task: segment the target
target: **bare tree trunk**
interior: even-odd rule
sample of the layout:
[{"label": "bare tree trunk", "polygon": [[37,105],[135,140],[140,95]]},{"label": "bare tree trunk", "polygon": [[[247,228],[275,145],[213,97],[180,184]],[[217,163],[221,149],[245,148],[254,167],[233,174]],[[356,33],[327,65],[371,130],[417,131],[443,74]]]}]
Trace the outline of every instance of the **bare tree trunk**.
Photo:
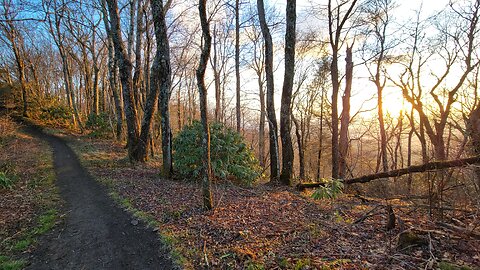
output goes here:
[{"label": "bare tree trunk", "polygon": [[267,116],[269,124],[269,135],[270,169],[270,181],[277,181],[280,175],[279,153],[278,140],[278,130],[274,102],[274,88],[273,65],[273,44],[271,35],[265,17],[265,9],[263,0],[257,0],[257,6],[259,19],[265,46],[265,70],[267,86],[267,98],[266,102],[267,112]]},{"label": "bare tree trunk", "polygon": [[340,6],[337,6],[335,10],[332,7],[332,1],[330,0],[328,2],[329,42],[332,50],[332,59],[330,72],[332,81],[332,114],[331,118],[332,130],[332,178],[339,178],[339,160],[340,156],[339,149],[338,105],[338,96],[340,85],[339,81],[338,58],[338,53],[340,42],[340,38],[342,30],[347,20],[351,15],[358,0],[353,0],[350,4],[348,9],[343,18],[335,15],[334,13],[339,12]]},{"label": "bare tree trunk", "polygon": [[324,92],[322,88],[321,98],[321,102],[320,109],[321,110],[320,115],[320,126],[319,143],[317,161],[317,167],[316,178],[319,182],[321,177],[320,172],[321,160],[322,156],[323,138],[323,119],[324,113],[323,109],[324,99]]},{"label": "bare tree trunk", "polygon": [[202,191],[204,208],[208,210],[213,209],[213,201],[211,189],[211,174],[210,151],[210,135],[207,111],[207,91],[204,80],[206,68],[211,48],[211,38],[209,30],[209,25],[206,12],[206,0],[199,0],[199,11],[203,40],[204,44],[203,45],[198,68],[196,72],[197,82],[200,98],[200,106],[201,120],[203,128],[202,148],[203,152],[202,158],[203,170]]},{"label": "bare tree trunk", "polygon": [[331,160],[332,166],[332,178],[336,179],[339,178],[339,144],[338,111],[338,101],[339,85],[338,78],[339,80],[338,69],[338,53],[334,50],[333,52],[331,68],[332,80],[332,109],[331,107],[332,113],[331,117],[332,133],[332,162]]},{"label": "bare tree trunk", "polygon": [[122,85],[124,108],[127,125],[127,137],[128,153],[130,161],[139,161],[143,158],[139,156],[136,153],[139,135],[139,130],[137,118],[137,111],[135,106],[133,85],[132,78],[132,64],[125,49],[120,28],[120,21],[117,0],[102,0],[106,1],[110,17],[110,32],[115,50],[116,58],[119,70],[120,78]]},{"label": "bare tree trunk", "polygon": [[[473,148],[473,151],[475,155],[480,155],[480,107],[478,104],[476,109],[472,111],[469,117],[468,122],[469,133],[470,135]],[[477,164],[477,165],[474,169],[475,174],[477,179],[477,187],[480,191],[480,165]]]},{"label": "bare tree trunk", "polygon": [[382,168],[384,172],[388,171],[387,147],[387,140],[385,126],[384,122],[383,107],[383,97],[382,99],[383,91],[383,87],[378,84],[377,85],[377,96],[378,94],[377,100],[378,116],[380,132],[380,155],[382,163]]},{"label": "bare tree trunk", "polygon": [[[172,135],[170,123],[169,106],[168,107],[171,94],[171,73],[169,45],[167,31],[167,27],[165,21],[165,12],[163,8],[162,0],[151,0],[152,11],[155,29],[155,33],[157,42],[157,53],[153,65],[158,67],[152,67],[152,74],[151,78],[158,76],[160,92],[160,113],[161,121],[162,143],[163,173],[165,177],[170,178],[173,172],[172,161]],[[156,84],[155,87],[159,87]]]},{"label": "bare tree trunk", "polygon": [[294,123],[295,127],[295,131],[297,139],[298,148],[299,156],[299,176],[300,180],[304,180],[305,178],[305,163],[304,154],[305,148],[304,150],[304,145],[302,142],[301,127],[296,118],[292,116],[292,120]]},{"label": "bare tree trunk", "polygon": [[291,104],[293,87],[293,83],[295,71],[295,63],[296,21],[296,0],[287,0],[286,13],[286,23],[285,46],[285,67],[284,80],[282,92],[282,98],[280,117],[280,129],[282,145],[282,171],[280,177],[281,182],[286,185],[291,185],[292,180],[294,156],[293,147],[291,136],[291,128],[292,108]]},{"label": "bare tree trunk", "polygon": [[[235,65],[236,87],[236,126],[237,132],[240,132],[241,126],[241,117],[240,90],[240,62],[239,58],[240,52],[240,46],[239,44],[240,40],[240,36],[239,32],[240,28],[239,17],[240,17],[239,10],[239,0],[235,0]],[[263,153],[262,151],[262,157],[260,158],[263,158]],[[262,159],[260,159],[261,161],[262,163]],[[263,146],[263,141],[262,144]]]},{"label": "bare tree trunk", "polygon": [[[143,45],[142,44],[144,28],[144,25],[142,13],[142,0],[136,0],[137,2],[136,28],[135,53],[135,67],[133,77],[133,86],[134,90],[135,106],[138,108],[142,108],[141,104],[142,74],[142,53],[141,53]],[[133,34],[128,36],[133,38]],[[130,52],[129,55],[130,58]]]},{"label": "bare tree trunk", "polygon": [[[412,163],[412,139],[414,131],[412,126],[408,136],[407,162],[407,167],[410,167]],[[407,194],[411,194],[412,188],[413,175],[411,173],[408,175],[407,184]]]},{"label": "bare tree trunk", "polygon": [[341,117],[340,139],[339,144],[339,178],[345,179],[347,170],[347,158],[349,145],[348,134],[348,130],[350,122],[350,101],[353,75],[352,44],[352,48],[347,46],[346,53],[346,85],[343,97],[342,98],[342,103],[343,107]]},{"label": "bare tree trunk", "polygon": [[260,95],[260,114],[259,135],[259,156],[260,166],[263,167],[265,166],[265,123],[266,119],[265,102],[265,95],[261,72],[259,72],[258,75],[259,97]]},{"label": "bare tree trunk", "polygon": [[216,40],[217,32],[216,28],[214,25],[213,46],[213,53],[212,66],[214,78],[215,94],[215,121],[220,122],[221,106],[221,96],[220,77],[220,71],[218,66],[217,49],[217,38]]},{"label": "bare tree trunk", "polygon": [[110,29],[108,20],[108,16],[104,0],[102,2],[102,9],[104,24],[107,34],[108,61],[109,77],[109,85],[111,89],[114,101],[116,117],[116,140],[122,140],[123,132],[123,122],[124,116],[123,107],[122,103],[123,103],[122,97],[119,93],[117,75],[117,68],[115,59],[114,54],[114,48],[112,38],[110,33]]},{"label": "bare tree trunk", "polygon": [[[23,116],[28,117],[28,109],[27,92],[27,88],[25,72],[25,65],[23,57],[19,47],[22,47],[21,42],[19,35],[12,22],[8,20],[7,24],[9,25],[9,31],[7,34],[14,54],[21,87],[21,92],[22,100],[23,104],[22,111]],[[9,17],[6,14],[5,17]]]},{"label": "bare tree trunk", "polygon": [[129,0],[129,7],[130,5],[129,12],[129,27],[127,37],[127,56],[129,61],[132,61],[133,46],[134,40],[135,14],[136,2],[134,2],[138,0]]}]

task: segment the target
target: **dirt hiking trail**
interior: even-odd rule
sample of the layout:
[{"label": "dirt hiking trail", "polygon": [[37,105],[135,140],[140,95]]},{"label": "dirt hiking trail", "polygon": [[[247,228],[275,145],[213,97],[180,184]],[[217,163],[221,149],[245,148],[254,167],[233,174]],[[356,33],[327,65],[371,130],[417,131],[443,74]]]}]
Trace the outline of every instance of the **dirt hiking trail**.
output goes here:
[{"label": "dirt hiking trail", "polygon": [[[61,224],[39,240],[38,246],[31,256],[30,264],[26,269],[176,269],[156,233],[144,226],[141,222],[135,226],[131,216],[119,207],[108,197],[106,188],[97,183],[81,165],[76,155],[63,139],[43,133],[40,128],[27,125],[26,130],[31,134],[48,142],[53,149],[54,163],[59,191],[61,196],[65,202],[63,212],[66,216]],[[25,154],[36,154],[30,153],[25,148]]]}]

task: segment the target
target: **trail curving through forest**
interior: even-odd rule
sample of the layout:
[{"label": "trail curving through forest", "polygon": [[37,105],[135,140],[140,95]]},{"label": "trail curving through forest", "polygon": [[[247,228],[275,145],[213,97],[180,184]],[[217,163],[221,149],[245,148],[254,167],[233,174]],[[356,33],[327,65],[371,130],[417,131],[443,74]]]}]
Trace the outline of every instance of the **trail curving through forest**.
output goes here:
[{"label": "trail curving through forest", "polygon": [[[168,255],[166,249],[155,232],[145,227],[141,222],[135,226],[131,216],[119,207],[108,197],[106,188],[97,183],[81,165],[76,155],[63,139],[43,132],[36,126],[27,126],[28,133],[47,141],[52,148],[58,188],[62,197],[66,203],[63,210],[66,216],[63,222],[45,236],[40,239],[36,249],[31,255],[30,264],[26,269],[175,269],[174,265]],[[30,153],[26,149],[26,154],[36,154]]]}]

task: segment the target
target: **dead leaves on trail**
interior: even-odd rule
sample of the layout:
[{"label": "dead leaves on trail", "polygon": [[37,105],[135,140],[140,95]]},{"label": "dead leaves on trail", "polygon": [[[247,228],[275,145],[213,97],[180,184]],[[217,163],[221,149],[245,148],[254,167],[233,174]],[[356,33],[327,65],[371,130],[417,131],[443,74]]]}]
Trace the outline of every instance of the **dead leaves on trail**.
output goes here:
[{"label": "dead leaves on trail", "polygon": [[[165,180],[159,177],[160,164],[156,161],[134,167],[123,161],[126,153],[122,147],[105,142],[92,141],[84,142],[75,140],[74,146],[93,175],[109,184],[122,198],[127,198],[136,209],[146,212],[160,222],[160,229],[187,260],[186,267],[198,269],[210,268],[215,269],[378,269],[415,269],[428,267],[434,257],[433,268],[445,262],[471,266],[480,265],[480,241],[443,230],[430,221],[424,211],[412,209],[410,204],[399,201],[391,201],[396,215],[401,222],[395,229],[387,232],[385,211],[381,211],[358,224],[352,223],[379,204],[375,202],[363,202],[356,198],[343,196],[334,201],[323,200],[317,201],[310,199],[309,194],[297,192],[285,187],[261,186],[249,189],[226,183],[217,183],[214,187],[215,209],[205,213],[201,208],[200,186],[196,183]],[[402,250],[397,249],[398,234],[409,227],[429,232],[431,239],[428,246],[417,246]],[[464,222],[473,222],[473,218]]]}]

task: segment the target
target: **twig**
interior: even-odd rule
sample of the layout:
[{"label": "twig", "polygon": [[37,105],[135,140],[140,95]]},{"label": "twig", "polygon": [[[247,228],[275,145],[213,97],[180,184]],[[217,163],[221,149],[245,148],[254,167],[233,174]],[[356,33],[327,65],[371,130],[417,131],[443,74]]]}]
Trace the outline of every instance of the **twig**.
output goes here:
[{"label": "twig", "polygon": [[429,259],[428,259],[424,269],[426,270],[428,269],[432,269],[435,262],[436,262],[436,258],[433,253],[433,247],[432,240],[430,232],[428,232],[429,243],[428,248],[429,246],[429,251],[430,255]]},{"label": "twig", "polygon": [[208,269],[209,267],[208,257],[207,253],[206,244],[206,240],[204,240],[203,250],[204,254],[204,259],[207,266]]},{"label": "twig", "polygon": [[383,206],[384,205],[378,205],[376,206],[361,217],[355,221],[354,222],[353,224],[357,224],[361,222],[362,222],[368,218],[373,216],[378,213],[373,213],[374,211]]}]

